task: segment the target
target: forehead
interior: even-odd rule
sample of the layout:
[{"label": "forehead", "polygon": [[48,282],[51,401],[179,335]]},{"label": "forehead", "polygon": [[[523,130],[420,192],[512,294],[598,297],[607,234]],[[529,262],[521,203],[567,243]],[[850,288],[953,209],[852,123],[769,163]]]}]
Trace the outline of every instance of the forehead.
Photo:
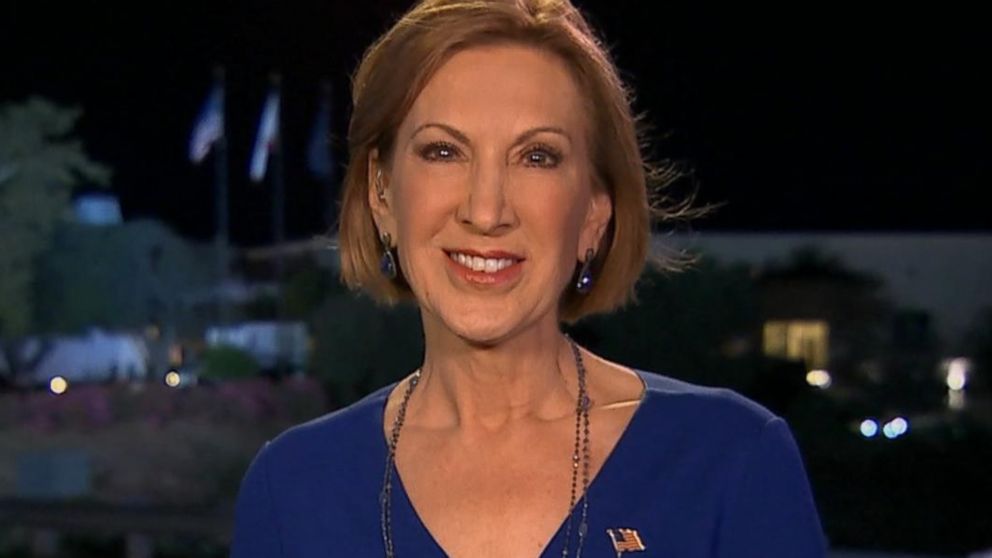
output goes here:
[{"label": "forehead", "polygon": [[430,121],[439,120],[459,127],[470,133],[499,132],[513,133],[539,126],[555,126],[568,131],[577,142],[586,128],[582,96],[574,78],[563,60],[555,54],[533,47],[518,45],[493,45],[474,47],[457,52],[437,70],[416,99],[400,129],[409,129]]}]

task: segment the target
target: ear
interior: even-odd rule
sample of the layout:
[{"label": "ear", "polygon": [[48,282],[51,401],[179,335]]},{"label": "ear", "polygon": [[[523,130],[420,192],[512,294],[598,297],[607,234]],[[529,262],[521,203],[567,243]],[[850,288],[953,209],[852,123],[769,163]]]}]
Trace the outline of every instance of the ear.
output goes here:
[{"label": "ear", "polygon": [[378,148],[370,150],[367,166],[368,202],[379,234],[387,233],[395,239],[395,222],[392,210],[392,197],[387,173],[379,157]]},{"label": "ear", "polygon": [[577,260],[581,261],[585,259],[586,250],[591,249],[598,254],[600,247],[600,243],[605,233],[613,215],[613,206],[609,193],[602,189],[595,189],[590,198],[579,242]]}]

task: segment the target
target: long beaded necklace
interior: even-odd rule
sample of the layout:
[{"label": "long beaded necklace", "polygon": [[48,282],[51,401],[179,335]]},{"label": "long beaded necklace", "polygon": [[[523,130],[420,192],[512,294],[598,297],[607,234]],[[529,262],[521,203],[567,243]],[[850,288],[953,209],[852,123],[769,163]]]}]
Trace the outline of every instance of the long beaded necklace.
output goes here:
[{"label": "long beaded necklace", "polygon": [[[577,371],[578,392],[575,413],[575,442],[571,459],[571,482],[569,510],[566,525],[562,558],[568,558],[576,504],[580,498],[582,506],[577,534],[578,540],[575,553],[576,558],[581,558],[583,545],[587,532],[589,472],[590,468],[590,444],[589,411],[590,403],[586,383],[586,372],[580,350],[571,338],[566,337],[571,348]],[[392,479],[395,466],[395,456],[401,429],[404,423],[409,400],[421,377],[419,368],[410,378],[391,428],[388,440],[388,449],[382,489],[380,495],[381,519],[381,528],[386,558],[395,558],[394,544],[392,535],[391,514]],[[582,493],[577,491],[581,467]]]}]

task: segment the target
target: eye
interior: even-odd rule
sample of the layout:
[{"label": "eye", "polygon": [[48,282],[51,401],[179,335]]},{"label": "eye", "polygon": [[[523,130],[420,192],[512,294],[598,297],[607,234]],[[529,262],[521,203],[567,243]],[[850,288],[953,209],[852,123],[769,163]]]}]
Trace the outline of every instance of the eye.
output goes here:
[{"label": "eye", "polygon": [[420,157],[425,160],[432,161],[447,162],[456,160],[460,154],[457,148],[452,144],[445,142],[433,142],[421,147],[418,151]]},{"label": "eye", "polygon": [[525,165],[528,166],[543,168],[555,168],[561,163],[561,155],[558,150],[546,145],[537,145],[526,150],[523,156]]}]

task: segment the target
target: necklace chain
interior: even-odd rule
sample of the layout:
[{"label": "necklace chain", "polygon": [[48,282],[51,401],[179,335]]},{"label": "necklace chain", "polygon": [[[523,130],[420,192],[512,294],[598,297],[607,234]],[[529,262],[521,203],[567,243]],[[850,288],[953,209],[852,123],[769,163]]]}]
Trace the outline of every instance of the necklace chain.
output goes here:
[{"label": "necklace chain", "polygon": [[[561,557],[568,558],[576,506],[581,499],[581,511],[577,534],[576,558],[581,558],[583,545],[588,529],[588,496],[590,465],[590,440],[589,413],[590,401],[587,390],[585,366],[578,346],[566,336],[572,351],[577,371],[578,392],[575,411],[575,441],[571,459],[571,479],[569,508]],[[410,398],[422,375],[419,368],[410,378],[391,428],[388,440],[387,457],[380,499],[381,517],[380,522],[386,558],[395,558],[395,554],[391,520],[392,481],[395,462],[396,450]],[[581,475],[582,491],[578,493],[578,484]]]},{"label": "necklace chain", "polygon": [[[588,501],[587,494],[589,483],[590,454],[589,441],[589,413],[590,401],[588,395],[586,383],[586,373],[581,353],[577,345],[569,338],[569,343],[572,350],[577,370],[578,392],[576,405],[575,440],[572,456],[571,493],[564,543],[562,550],[562,558],[568,557],[574,513],[577,497],[581,498],[582,507],[581,518],[578,529],[578,541],[576,549],[576,558],[580,558],[587,530]],[[582,490],[581,495],[577,495],[576,489],[580,465],[582,469]]]}]

